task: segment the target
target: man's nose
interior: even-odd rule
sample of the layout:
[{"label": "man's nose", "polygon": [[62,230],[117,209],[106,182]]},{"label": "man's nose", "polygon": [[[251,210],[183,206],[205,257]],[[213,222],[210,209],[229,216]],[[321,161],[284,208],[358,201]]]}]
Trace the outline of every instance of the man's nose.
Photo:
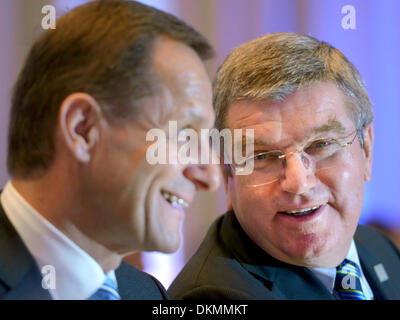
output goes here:
[{"label": "man's nose", "polygon": [[281,186],[284,191],[294,194],[302,194],[315,186],[316,182],[316,178],[314,174],[312,166],[309,160],[302,154],[295,153],[297,154],[292,154],[286,157],[286,164],[284,170],[284,175],[281,181]]},{"label": "man's nose", "polygon": [[191,165],[186,168],[183,173],[185,177],[192,181],[195,185],[197,189],[202,190],[212,191],[216,190],[219,186],[221,181],[220,169],[218,165],[214,164],[199,164],[195,165]]}]

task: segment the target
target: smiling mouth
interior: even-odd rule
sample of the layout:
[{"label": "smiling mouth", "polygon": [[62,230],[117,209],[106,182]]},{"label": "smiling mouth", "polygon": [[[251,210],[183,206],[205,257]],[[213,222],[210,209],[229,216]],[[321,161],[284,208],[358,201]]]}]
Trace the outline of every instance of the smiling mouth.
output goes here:
[{"label": "smiling mouth", "polygon": [[189,205],[186,201],[176,195],[173,194],[166,191],[161,191],[161,193],[164,198],[168,202],[172,205],[172,206],[177,207],[187,208]]},{"label": "smiling mouth", "polygon": [[310,208],[306,208],[297,210],[283,211],[279,213],[282,213],[295,216],[303,216],[308,215],[313,213],[321,207],[321,205],[319,206],[315,206]]}]

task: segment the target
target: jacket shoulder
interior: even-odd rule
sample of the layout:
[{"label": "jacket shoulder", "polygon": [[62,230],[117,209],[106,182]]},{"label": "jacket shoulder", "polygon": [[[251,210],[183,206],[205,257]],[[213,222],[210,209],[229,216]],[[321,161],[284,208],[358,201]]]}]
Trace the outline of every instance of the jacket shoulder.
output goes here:
[{"label": "jacket shoulder", "polygon": [[395,244],[385,235],[376,229],[368,226],[362,225],[358,225],[355,236],[356,243],[358,243],[368,248],[372,252],[378,256],[393,256],[397,261],[400,257],[400,253],[399,250]]}]

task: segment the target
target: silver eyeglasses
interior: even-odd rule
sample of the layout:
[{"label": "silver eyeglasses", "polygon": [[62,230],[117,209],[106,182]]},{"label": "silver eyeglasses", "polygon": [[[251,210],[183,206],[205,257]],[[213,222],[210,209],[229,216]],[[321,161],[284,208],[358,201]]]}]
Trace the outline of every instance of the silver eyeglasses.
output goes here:
[{"label": "silver eyeglasses", "polygon": [[[257,153],[244,159],[241,163],[231,165],[235,173],[240,175],[246,185],[251,187],[255,187],[271,183],[279,179],[283,174],[287,164],[287,157],[294,155],[299,155],[305,168],[308,169],[319,170],[328,168],[337,165],[336,156],[339,151],[350,146],[354,141],[357,136],[358,131],[356,130],[342,138],[320,138],[309,143],[299,150],[289,152],[285,154],[279,150],[274,150],[266,152]],[[246,174],[242,171],[250,167],[254,169]],[[350,136],[352,140],[348,140]]]}]

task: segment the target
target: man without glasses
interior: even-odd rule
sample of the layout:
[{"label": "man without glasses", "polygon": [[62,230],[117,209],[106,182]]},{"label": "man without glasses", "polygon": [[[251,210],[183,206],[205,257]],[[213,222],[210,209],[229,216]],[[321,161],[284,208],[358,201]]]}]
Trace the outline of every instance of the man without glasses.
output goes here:
[{"label": "man without glasses", "polygon": [[[12,177],[1,194],[0,221],[0,299],[160,299],[168,297],[159,281],[120,261],[125,256],[141,250],[172,252],[178,248],[180,241],[179,229],[185,209],[193,199],[196,189],[215,189],[219,181],[217,168],[209,165],[150,165],[146,160],[146,133],[153,128],[167,129],[169,120],[177,121],[179,130],[189,127],[198,130],[211,127],[214,121],[210,83],[202,61],[212,56],[212,49],[206,40],[192,28],[176,18],[153,8],[131,1],[110,0],[92,2],[72,10],[57,21],[57,29],[46,32],[33,45],[15,87],[13,95],[9,138],[8,167]],[[54,283],[42,285],[41,270],[55,270]]]},{"label": "man without glasses", "polygon": [[233,50],[224,61],[217,74],[214,86],[214,107],[216,111],[216,125],[218,129],[254,129],[254,155],[246,159],[254,162],[254,171],[247,175],[236,175],[244,163],[236,163],[224,166],[226,189],[233,209],[214,222],[201,246],[168,290],[173,298],[186,299],[400,299],[400,253],[389,240],[375,231],[358,225],[363,201],[364,182],[369,181],[371,176],[373,133],[371,104],[359,73],[340,51],[325,43],[308,36],[289,33],[277,33],[264,36],[244,44]]}]

